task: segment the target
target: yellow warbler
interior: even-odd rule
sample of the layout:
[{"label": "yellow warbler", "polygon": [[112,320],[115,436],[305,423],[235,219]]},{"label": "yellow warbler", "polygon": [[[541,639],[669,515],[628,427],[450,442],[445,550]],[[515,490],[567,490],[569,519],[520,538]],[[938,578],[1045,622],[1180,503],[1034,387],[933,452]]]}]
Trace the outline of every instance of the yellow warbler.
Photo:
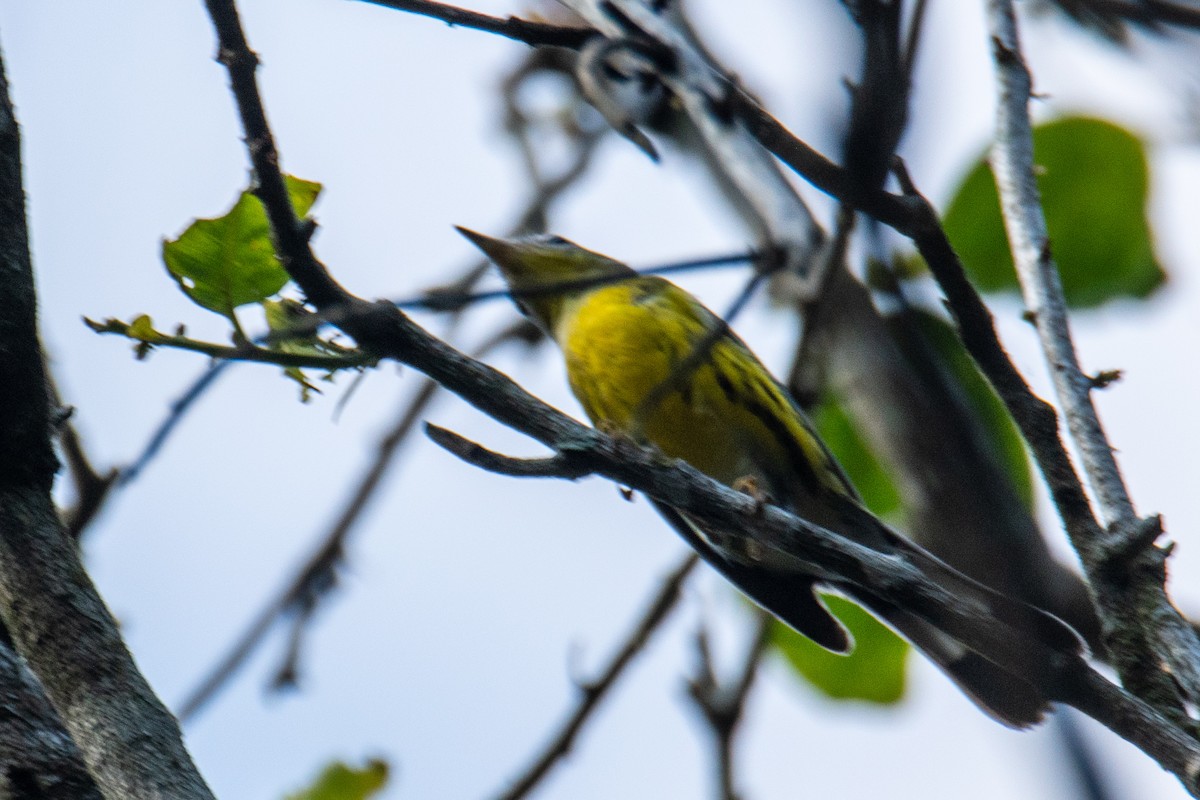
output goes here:
[{"label": "yellow warbler", "polygon": [[640,276],[626,265],[555,236],[516,240],[496,240],[462,228],[458,229],[499,266],[519,306],[562,347],[571,388],[593,423],[652,444],[667,456],[682,459],[717,480],[731,486],[752,485],[798,516],[878,551],[905,559],[929,578],[1012,633],[990,652],[973,652],[949,631],[962,629],[927,608],[918,613],[887,601],[888,590],[806,572],[800,561],[762,563],[733,544],[738,539],[696,527],[688,542],[712,565],[752,599],[799,632],[832,651],[845,652],[852,646],[846,632],[812,591],[817,581],[841,590],[865,604],[938,664],[973,700],[1004,723],[1020,728],[1037,722],[1053,696],[1057,665],[1078,657],[1080,641],[1067,626],[1047,614],[999,594],[967,578],[888,528],[861,505],[856,491],[793,399],[738,337],[692,295],[661,277]]}]

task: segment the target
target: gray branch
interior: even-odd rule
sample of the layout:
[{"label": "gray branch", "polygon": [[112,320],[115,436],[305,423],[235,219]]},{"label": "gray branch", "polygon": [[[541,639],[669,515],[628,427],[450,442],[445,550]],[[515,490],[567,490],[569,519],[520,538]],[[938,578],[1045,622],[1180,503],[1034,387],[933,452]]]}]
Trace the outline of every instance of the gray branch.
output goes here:
[{"label": "gray branch", "polygon": [[126,650],[115,621],[83,569],[74,541],[66,534],[50,495],[57,466],[50,443],[51,425],[50,398],[36,325],[36,301],[28,242],[21,171],[19,133],[0,62],[0,309],[0,465],[0,614],[18,652],[39,680],[105,797],[124,800],[210,800],[212,796],[184,749],[178,724],[154,694]]},{"label": "gray branch", "polygon": [[46,697],[40,684],[25,664],[7,645],[0,643],[0,797],[9,798],[37,797],[47,800],[101,800],[100,792],[88,773],[81,754]]},{"label": "gray branch", "polygon": [[[805,276],[824,235],[804,202],[788,182],[774,159],[756,142],[742,122],[719,109],[719,99],[736,92],[734,83],[709,57],[692,32],[677,3],[655,12],[638,0],[564,0],[567,5],[607,37],[600,52],[623,57],[622,64],[641,63],[640,74],[651,75],[675,96],[683,112],[672,132],[675,143],[699,155],[715,181],[756,236],[761,250],[779,252],[784,272]],[[646,116],[645,99],[626,100],[621,106],[620,124],[624,135],[642,136],[631,121]],[[591,66],[581,58],[582,78],[593,85],[601,83],[603,60]],[[602,99],[589,92],[589,100],[608,107],[625,99],[628,93],[618,95],[616,86]]]},{"label": "gray branch", "polygon": [[1072,339],[1061,283],[1053,257],[1037,186],[1028,106],[1032,80],[1021,53],[1012,0],[988,0],[987,6],[998,95],[995,141],[991,158],[1008,235],[1025,303],[1033,315],[1044,355],[1073,442],[1098,505],[1104,529],[1092,540],[1077,536],[1074,541],[1096,594],[1114,661],[1126,685],[1178,720],[1186,717],[1179,691],[1193,703],[1200,699],[1200,641],[1169,600],[1164,587],[1166,550],[1152,546],[1161,530],[1158,520],[1138,518],[1090,396],[1094,385],[1080,367]]}]

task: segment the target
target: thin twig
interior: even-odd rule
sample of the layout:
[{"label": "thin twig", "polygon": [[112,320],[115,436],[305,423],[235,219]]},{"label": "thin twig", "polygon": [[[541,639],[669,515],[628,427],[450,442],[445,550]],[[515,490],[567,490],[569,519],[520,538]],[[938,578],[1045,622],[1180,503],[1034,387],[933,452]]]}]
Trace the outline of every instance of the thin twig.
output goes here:
[{"label": "thin twig", "polygon": [[[95,333],[124,336],[139,342],[139,347],[149,345],[193,352],[224,361],[243,361],[269,364],[287,368],[333,370],[373,366],[373,359],[368,354],[347,350],[335,354],[296,352],[258,347],[251,339],[232,346],[203,341],[177,335],[156,335],[149,339],[141,339],[131,332],[131,326],[118,320],[112,319],[101,322],[84,320]],[[258,339],[270,342],[285,342],[310,333],[322,325],[320,320],[310,320],[285,330],[275,331]]]},{"label": "thin twig", "polygon": [[71,538],[78,541],[86,527],[94,519],[107,498],[117,479],[118,471],[111,468],[103,474],[97,473],[86,452],[80,435],[72,422],[74,409],[64,404],[55,379],[47,367],[46,382],[52,406],[61,417],[55,426],[61,451],[74,491],[73,503],[61,512],[64,527]]},{"label": "thin twig", "polygon": [[[344,556],[346,541],[382,483],[399,449],[420,420],[439,389],[437,382],[425,379],[385,436],[378,443],[375,453],[329,531],[323,535],[302,566],[258,613],[221,659],[209,671],[180,705],[177,714],[182,723],[191,722],[245,663],[280,618],[289,614],[294,616],[287,652],[272,681],[275,686],[287,685],[299,671],[294,658],[299,653],[301,630],[316,610],[316,599],[335,585],[335,573]],[[526,336],[530,326],[523,321],[494,334],[475,351],[484,356],[501,344]]]},{"label": "thin twig", "polygon": [[159,453],[193,407],[215,384],[218,378],[228,370],[235,362],[219,361],[209,365],[183,392],[179,397],[169,404],[167,414],[151,434],[143,448],[128,466],[120,469],[116,484],[116,488],[122,488],[136,480]]},{"label": "thin twig", "polygon": [[688,693],[701,713],[712,735],[716,754],[717,781],[721,800],[740,800],[735,787],[733,754],[736,734],[743,716],[746,702],[769,642],[774,618],[762,609],[754,608],[754,630],[737,670],[728,681],[722,682],[717,679],[706,629],[701,627],[695,638],[697,661],[694,673],[687,683]]},{"label": "thin twig", "polygon": [[451,454],[472,465],[491,472],[512,477],[541,477],[573,480],[592,474],[589,466],[576,463],[569,450],[563,450],[550,457],[540,458],[520,458],[508,456],[491,450],[450,430],[427,422],[424,430],[430,439]]},{"label": "thin twig", "polygon": [[1200,11],[1194,4],[1190,5],[1162,0],[1054,0],[1066,14],[1085,23],[1091,20],[1100,22],[1105,33],[1119,40],[1123,40],[1124,32],[1118,21],[1124,21],[1147,26],[1156,31],[1164,25],[1171,25],[1185,28],[1200,29]]},{"label": "thin twig", "polygon": [[909,82],[912,80],[927,16],[927,0],[915,0],[912,10],[909,16],[909,25],[902,53],[902,66]]},{"label": "thin twig", "polygon": [[578,49],[586,41],[597,34],[589,28],[557,25],[529,21],[514,17],[500,18],[428,0],[363,0],[373,4],[437,19],[451,26],[462,26],[492,33],[521,42],[531,46],[546,45]]},{"label": "thin twig", "polygon": [[1102,764],[1099,749],[1091,744],[1085,735],[1078,714],[1074,710],[1062,709],[1051,717],[1050,723],[1061,744],[1062,760],[1070,767],[1079,800],[1117,800],[1106,776],[1106,765]]},{"label": "thin twig", "polygon": [[[594,287],[629,279],[625,274],[614,276],[603,276],[592,278],[555,282],[519,290],[503,289],[473,292],[459,290],[455,284],[430,290],[420,297],[393,301],[394,306],[402,310],[456,311],[478,303],[502,298],[517,299],[553,296],[580,289]],[[744,264],[762,259],[764,254],[754,251],[748,251],[672,262],[635,270],[640,275],[659,275]]]},{"label": "thin twig", "polygon": [[580,731],[635,657],[644,650],[651,637],[663,624],[679,601],[681,587],[698,562],[698,557],[692,552],[681,563],[665,576],[653,598],[613,656],[596,679],[578,685],[579,699],[574,709],[562,722],[547,744],[526,768],[511,783],[507,789],[497,796],[497,800],[518,800],[527,796],[562,758],[569,754]]}]

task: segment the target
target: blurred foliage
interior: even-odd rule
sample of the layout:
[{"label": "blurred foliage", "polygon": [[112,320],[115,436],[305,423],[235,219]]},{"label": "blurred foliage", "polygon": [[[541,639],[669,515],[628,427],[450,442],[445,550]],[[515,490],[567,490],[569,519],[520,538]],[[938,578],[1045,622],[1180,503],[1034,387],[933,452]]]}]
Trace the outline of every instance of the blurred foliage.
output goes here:
[{"label": "blurred foliage", "polygon": [[[1145,144],[1135,135],[1105,120],[1071,116],[1038,126],[1034,130],[1035,159],[1041,170],[1038,179],[1054,258],[1058,266],[1068,305],[1077,308],[1092,308],[1118,298],[1146,298],[1167,279],[1156,258],[1147,217],[1148,171]],[[983,291],[1019,291],[990,164],[982,156],[968,173],[945,213],[944,226],[974,283]]]},{"label": "blurred foliage", "polygon": [[288,795],[284,800],[366,800],[379,792],[387,782],[389,770],[387,763],[377,759],[371,759],[362,769],[356,769],[340,762],[336,762],[326,767],[318,778],[309,788]]},{"label": "blurred foliage", "polygon": [[949,377],[960,390],[969,410],[980,425],[986,438],[1026,507],[1031,509],[1034,501],[1033,476],[1029,455],[1019,430],[1005,406],[966,350],[952,324],[941,317],[927,311],[912,310],[906,320],[920,332],[923,341],[929,344]]},{"label": "blurred foliage", "polygon": [[812,412],[812,421],[821,437],[835,455],[861,496],[866,507],[879,517],[888,517],[901,509],[901,496],[895,484],[862,437],[840,404],[834,398],[826,397]]},{"label": "blurred foliage", "polygon": [[839,596],[823,594],[822,599],[828,608],[849,630],[855,642],[854,650],[846,656],[830,652],[777,621],[772,624],[771,643],[793,668],[817,689],[830,698],[859,700],[884,705],[897,703],[905,691],[907,655],[911,647],[890,629],[854,603]]}]

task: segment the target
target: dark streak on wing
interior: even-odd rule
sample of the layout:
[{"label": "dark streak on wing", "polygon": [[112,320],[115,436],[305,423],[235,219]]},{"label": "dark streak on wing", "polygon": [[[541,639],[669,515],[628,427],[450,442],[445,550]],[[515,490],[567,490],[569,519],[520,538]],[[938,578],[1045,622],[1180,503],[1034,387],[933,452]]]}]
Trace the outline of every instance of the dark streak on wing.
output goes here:
[{"label": "dark streak on wing", "polygon": [[816,493],[822,491],[823,485],[808,458],[803,448],[796,440],[778,412],[763,405],[756,397],[760,396],[773,397],[768,387],[763,386],[761,376],[743,371],[742,376],[759,394],[752,395],[731,386],[732,394],[730,400],[752,414],[768,431],[783,450],[801,486],[810,492]]},{"label": "dark streak on wing", "polygon": [[735,404],[739,402],[736,392],[728,377],[719,369],[714,366],[713,371],[716,381],[719,387],[724,394],[728,402]]}]

